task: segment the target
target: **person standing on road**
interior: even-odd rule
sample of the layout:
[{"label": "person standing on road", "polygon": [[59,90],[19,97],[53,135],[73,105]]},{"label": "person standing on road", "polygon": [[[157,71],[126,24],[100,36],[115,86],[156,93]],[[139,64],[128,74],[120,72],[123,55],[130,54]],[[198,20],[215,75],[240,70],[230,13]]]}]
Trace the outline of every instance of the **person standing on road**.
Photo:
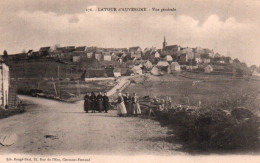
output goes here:
[{"label": "person standing on road", "polygon": [[123,98],[124,98],[124,101],[127,112],[127,116],[131,116],[132,112],[132,104],[131,99],[132,101],[131,96],[130,98],[128,91]]},{"label": "person standing on road", "polygon": [[95,96],[94,92],[91,92],[90,100],[91,102],[91,107],[92,113],[95,113],[96,100],[96,96]]},{"label": "person standing on road", "polygon": [[101,92],[99,92],[99,94],[97,96],[97,107],[99,112],[101,112],[103,108],[103,97]]},{"label": "person standing on road", "polygon": [[138,98],[136,94],[137,93],[133,93],[132,101],[133,107],[133,114],[136,116],[142,113],[141,112],[141,111],[139,103]]},{"label": "person standing on road", "polygon": [[118,115],[121,117],[121,116],[125,116],[127,113],[125,106],[123,97],[121,93],[118,93],[118,98],[116,106],[117,108]]},{"label": "person standing on road", "polygon": [[91,109],[91,102],[90,98],[89,93],[86,93],[85,97],[84,95],[84,110],[87,114],[88,112],[88,110]]},{"label": "person standing on road", "polygon": [[106,92],[105,94],[104,92],[103,101],[103,107],[106,114],[109,108],[109,99]]}]

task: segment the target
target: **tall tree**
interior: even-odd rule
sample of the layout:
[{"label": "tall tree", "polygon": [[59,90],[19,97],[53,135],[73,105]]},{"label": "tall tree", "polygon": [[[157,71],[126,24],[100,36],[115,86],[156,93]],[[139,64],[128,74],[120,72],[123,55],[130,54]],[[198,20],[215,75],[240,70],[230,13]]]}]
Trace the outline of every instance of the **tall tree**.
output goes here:
[{"label": "tall tree", "polygon": [[237,58],[236,58],[232,61],[235,63],[240,63],[239,59]]},{"label": "tall tree", "polygon": [[258,73],[260,73],[260,64],[257,70]]},{"label": "tall tree", "polygon": [[4,57],[8,57],[8,54],[6,50],[4,50],[3,55]]},{"label": "tall tree", "polygon": [[256,65],[252,65],[251,67],[250,65],[250,70],[252,71],[257,70],[258,67]]}]

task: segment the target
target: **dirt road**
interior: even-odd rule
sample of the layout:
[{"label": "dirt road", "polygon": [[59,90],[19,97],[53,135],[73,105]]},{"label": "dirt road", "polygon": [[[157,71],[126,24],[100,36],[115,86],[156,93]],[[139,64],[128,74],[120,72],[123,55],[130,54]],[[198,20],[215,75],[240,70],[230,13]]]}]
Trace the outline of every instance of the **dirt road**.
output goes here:
[{"label": "dirt road", "polygon": [[110,96],[114,95],[117,91],[117,90],[121,90],[121,92],[123,88],[124,89],[129,83],[130,85],[130,83],[129,79],[133,77],[130,76],[123,76],[119,78],[118,82],[119,83],[112,88],[112,89],[107,92],[107,95]]},{"label": "dirt road", "polygon": [[83,113],[83,101],[73,104],[69,104],[45,99],[22,96],[20,98],[31,103],[26,113],[9,117],[10,118],[0,119],[0,134],[15,134],[18,138],[12,146],[0,146],[0,154],[9,153],[37,154],[41,155],[74,154],[122,154],[126,155],[137,154],[185,154],[177,151],[182,145],[171,143],[167,140],[174,135],[168,135],[168,129],[160,126],[158,122],[149,119],[145,119],[137,117],[117,117],[116,111],[110,111],[108,114],[104,113]]}]

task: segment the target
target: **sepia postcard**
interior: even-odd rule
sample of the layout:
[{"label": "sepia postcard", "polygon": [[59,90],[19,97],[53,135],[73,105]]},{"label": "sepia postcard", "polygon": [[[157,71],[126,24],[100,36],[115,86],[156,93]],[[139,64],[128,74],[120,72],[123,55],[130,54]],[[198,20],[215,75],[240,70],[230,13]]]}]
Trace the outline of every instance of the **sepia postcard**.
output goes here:
[{"label": "sepia postcard", "polygon": [[260,0],[99,0],[0,0],[0,163],[65,163],[76,162],[81,163],[94,162],[154,162],[260,162],[260,4]]}]

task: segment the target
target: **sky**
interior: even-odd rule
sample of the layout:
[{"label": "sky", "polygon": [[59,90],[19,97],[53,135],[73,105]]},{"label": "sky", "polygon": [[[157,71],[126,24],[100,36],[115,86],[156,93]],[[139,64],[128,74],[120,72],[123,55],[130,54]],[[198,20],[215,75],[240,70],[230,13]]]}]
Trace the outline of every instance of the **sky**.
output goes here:
[{"label": "sky", "polygon": [[[134,0],[0,0],[0,53],[6,50],[10,54],[19,53],[25,50],[34,49],[36,52],[40,47],[47,46],[53,46],[57,44],[61,46],[79,46],[84,45],[88,46],[109,47],[119,48],[124,47],[139,46],[143,48],[154,46],[161,49],[164,35],[168,45],[179,45],[183,47],[199,47],[213,49],[223,55],[238,59],[250,65],[254,64],[260,65],[260,0],[144,0],[140,1]],[[150,9],[155,8],[175,8],[177,11],[159,12],[148,11],[144,12],[123,12],[95,11],[99,8],[135,8],[137,7]],[[94,11],[86,13],[86,9],[93,9]]]}]

